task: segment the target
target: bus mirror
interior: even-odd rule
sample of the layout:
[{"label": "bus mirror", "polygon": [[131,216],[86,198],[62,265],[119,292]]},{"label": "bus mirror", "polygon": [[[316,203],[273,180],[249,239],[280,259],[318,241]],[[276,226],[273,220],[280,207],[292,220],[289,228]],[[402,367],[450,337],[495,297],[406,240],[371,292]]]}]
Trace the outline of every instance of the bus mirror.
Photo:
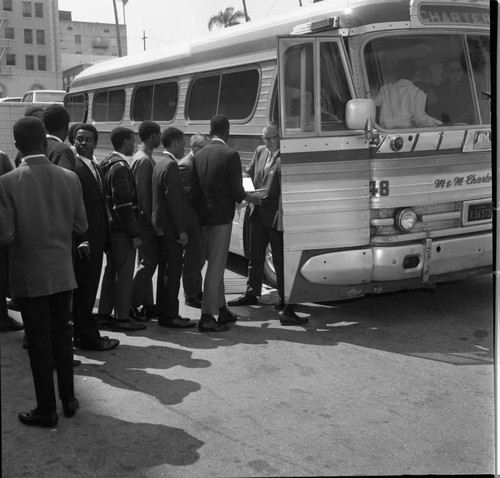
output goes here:
[{"label": "bus mirror", "polygon": [[349,129],[354,130],[364,130],[369,118],[373,122],[376,115],[376,107],[374,101],[370,99],[354,99],[349,101],[346,106],[346,124]]}]

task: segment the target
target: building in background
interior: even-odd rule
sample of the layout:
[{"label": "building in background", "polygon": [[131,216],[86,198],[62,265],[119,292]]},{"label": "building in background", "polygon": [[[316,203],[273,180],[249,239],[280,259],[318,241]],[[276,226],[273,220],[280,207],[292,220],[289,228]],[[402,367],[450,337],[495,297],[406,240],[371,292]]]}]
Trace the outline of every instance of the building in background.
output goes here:
[{"label": "building in background", "polygon": [[58,0],[0,0],[0,97],[15,96],[22,96],[27,90],[44,89],[62,89],[62,77],[61,56],[59,46],[59,25]]},{"label": "building in background", "polygon": [[[59,27],[60,35],[59,39],[63,74],[63,86],[65,90],[76,74],[82,71],[87,67],[101,61],[113,58],[119,56],[115,24],[74,21],[72,19],[72,13],[69,11],[59,11]],[[122,52],[122,56],[127,55],[127,36],[126,25],[119,25],[120,36]]]}]

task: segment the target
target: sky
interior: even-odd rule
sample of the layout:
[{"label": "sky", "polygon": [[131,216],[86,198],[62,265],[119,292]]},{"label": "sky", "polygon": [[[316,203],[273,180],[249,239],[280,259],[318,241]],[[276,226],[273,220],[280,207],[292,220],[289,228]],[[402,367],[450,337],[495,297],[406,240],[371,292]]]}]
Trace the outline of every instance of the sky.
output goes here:
[{"label": "sky", "polygon": [[[217,30],[209,31],[207,25],[211,16],[228,7],[233,7],[237,10],[243,10],[242,0],[129,0],[124,10],[127,27],[128,54],[140,53],[144,50],[143,31],[147,37],[145,41],[147,51],[167,46],[173,43],[181,43],[215,34]],[[110,23],[114,23],[114,17],[113,0],[59,0],[59,10],[67,10],[72,12],[72,20],[79,21]],[[280,14],[291,10],[300,8],[300,4],[305,5],[312,3],[312,0],[246,0],[247,11],[251,21]],[[123,24],[123,10],[121,0],[116,0],[119,20]]]}]

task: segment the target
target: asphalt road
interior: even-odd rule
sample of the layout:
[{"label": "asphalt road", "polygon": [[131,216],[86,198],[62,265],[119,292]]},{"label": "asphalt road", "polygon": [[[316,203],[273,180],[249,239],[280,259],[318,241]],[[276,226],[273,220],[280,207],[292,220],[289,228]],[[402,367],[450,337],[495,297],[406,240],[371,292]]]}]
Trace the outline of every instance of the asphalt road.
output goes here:
[{"label": "asphalt road", "polygon": [[[191,330],[166,329],[153,322],[141,333],[105,333],[120,339],[121,345],[112,352],[75,352],[83,364],[75,369],[75,385],[81,407],[73,419],[61,415],[56,429],[28,428],[17,421],[17,412],[33,409],[34,395],[27,353],[21,348],[22,332],[1,333],[2,477],[7,478],[30,477],[40,478],[97,477],[123,478],[386,475],[417,474],[493,474],[494,465],[493,281],[491,275],[459,282],[443,284],[433,291],[412,291],[329,304],[300,304],[298,313],[311,319],[306,327],[282,327],[271,304],[276,298],[275,291],[267,290],[260,305],[233,309],[241,319],[229,332],[210,335]],[[244,263],[233,257],[226,275],[227,298],[234,297],[244,290]],[[181,315],[198,318],[200,311],[182,306]]]}]

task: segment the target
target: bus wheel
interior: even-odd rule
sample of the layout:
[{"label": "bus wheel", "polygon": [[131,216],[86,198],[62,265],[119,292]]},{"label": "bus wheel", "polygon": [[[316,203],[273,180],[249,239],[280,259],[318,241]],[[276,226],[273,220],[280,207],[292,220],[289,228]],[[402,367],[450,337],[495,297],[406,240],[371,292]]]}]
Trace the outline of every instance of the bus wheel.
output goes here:
[{"label": "bus wheel", "polygon": [[276,273],[273,261],[270,244],[268,245],[266,251],[265,261],[264,266],[264,275],[266,283],[275,289],[277,286],[277,282]]}]

